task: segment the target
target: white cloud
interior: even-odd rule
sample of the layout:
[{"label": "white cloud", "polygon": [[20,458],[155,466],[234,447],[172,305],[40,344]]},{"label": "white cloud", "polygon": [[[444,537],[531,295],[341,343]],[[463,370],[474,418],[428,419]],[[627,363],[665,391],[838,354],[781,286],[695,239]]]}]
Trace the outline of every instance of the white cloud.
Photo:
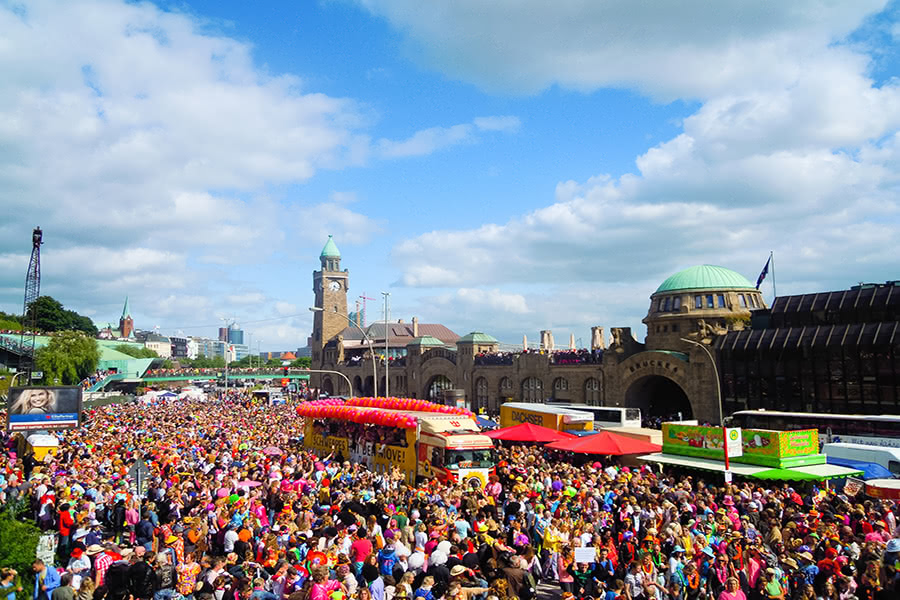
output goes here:
[{"label": "white cloud", "polygon": [[[705,101],[683,123],[683,132],[636,157],[636,171],[618,177],[602,174],[582,182],[561,181],[549,205],[505,221],[462,230],[435,230],[398,243],[393,254],[403,269],[400,284],[419,287],[500,286],[504,291],[538,283],[555,285],[557,292],[549,301],[542,290],[521,293],[530,311],[524,318],[499,311],[492,324],[503,333],[528,325],[548,327],[563,314],[563,327],[625,324],[641,332],[646,299],[665,276],[693,264],[712,262],[733,268],[754,280],[770,249],[776,250],[780,293],[844,288],[860,280],[877,281],[895,277],[895,257],[900,251],[900,206],[896,194],[900,181],[900,82],[875,83],[869,75],[870,59],[859,47],[842,46],[841,39],[884,3],[820,6],[807,3],[745,5],[726,2],[697,20],[700,3],[672,5],[686,10],[671,20],[622,3],[571,3],[559,6],[534,3],[533,10],[507,11],[515,23],[499,24],[499,6],[464,1],[445,6],[436,15],[406,11],[407,3],[373,0],[366,5],[408,28],[409,35],[423,43],[430,61],[448,73],[493,88],[535,90],[554,83],[584,89],[623,84],[661,96],[703,97]],[[566,63],[564,59],[576,44],[590,61]],[[461,26],[474,26],[464,45],[451,41]],[[426,39],[436,18],[448,24],[445,33]],[[598,313],[613,320],[597,323],[589,316]],[[469,52],[481,54],[481,61],[466,61]],[[583,289],[596,290],[596,296],[584,296]]]},{"label": "white cloud", "polygon": [[448,127],[434,127],[418,131],[407,139],[398,141],[383,139],[379,140],[377,147],[379,156],[386,159],[428,155],[442,149],[465,143],[471,143],[477,141],[477,132],[498,132],[511,133],[517,131],[521,123],[517,116],[491,116],[475,118],[472,123],[459,124]]},{"label": "white cloud", "polygon": [[294,229],[300,239],[315,240],[315,244],[324,244],[330,233],[343,244],[357,245],[366,243],[383,230],[385,221],[351,210],[347,205],[348,193],[343,191],[336,196],[333,192],[328,201],[306,206],[298,207],[294,214]]},{"label": "white cloud", "polygon": [[518,130],[521,125],[520,119],[515,116],[493,116],[489,117],[478,117],[473,120],[474,125],[479,129],[486,131],[491,131],[514,132]]},{"label": "white cloud", "polygon": [[497,289],[488,289],[462,288],[456,291],[456,300],[466,305],[473,305],[486,306],[494,310],[515,314],[524,314],[529,312],[527,304],[523,295],[514,293],[504,293]]},{"label": "white cloud", "polygon": [[660,97],[707,97],[733,91],[783,86],[805,69],[803,63],[855,29],[863,18],[881,10],[888,0],[869,0],[826,4],[818,0],[786,2],[695,1],[674,3],[578,0],[553,4],[540,0],[503,0],[492,2],[469,0],[441,3],[423,11],[416,0],[356,0],[374,14],[384,17],[412,43],[410,55],[452,77],[472,82],[491,90],[534,92],[556,84],[577,90],[592,90],[604,87],[636,88]]},{"label": "white cloud", "polygon": [[258,292],[245,292],[247,293],[235,294],[229,294],[226,298],[231,304],[240,305],[260,305],[267,301],[265,294]]}]

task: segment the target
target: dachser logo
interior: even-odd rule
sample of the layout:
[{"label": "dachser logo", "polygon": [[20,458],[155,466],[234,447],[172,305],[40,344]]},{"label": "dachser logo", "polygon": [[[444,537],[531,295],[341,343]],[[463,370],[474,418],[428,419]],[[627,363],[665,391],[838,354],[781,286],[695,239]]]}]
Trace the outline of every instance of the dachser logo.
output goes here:
[{"label": "dachser logo", "polygon": [[521,423],[530,423],[536,425],[542,425],[542,418],[538,415],[515,411],[511,411],[511,417],[513,421]]}]

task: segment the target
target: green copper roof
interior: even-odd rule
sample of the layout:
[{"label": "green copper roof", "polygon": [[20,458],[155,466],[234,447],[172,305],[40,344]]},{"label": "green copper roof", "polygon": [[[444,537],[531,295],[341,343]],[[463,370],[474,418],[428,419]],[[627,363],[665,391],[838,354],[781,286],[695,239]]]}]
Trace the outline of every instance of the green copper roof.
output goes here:
[{"label": "green copper roof", "polygon": [[416,347],[420,346],[437,347],[443,347],[445,344],[435,337],[426,335],[416,338],[407,344],[407,346],[412,346]]},{"label": "green copper roof", "polygon": [[474,331],[458,339],[456,343],[482,343],[480,344],[498,343],[498,340],[489,335],[482,332]]},{"label": "green copper roof", "polygon": [[124,307],[123,306],[122,318],[125,318],[130,316],[128,297],[126,296]]},{"label": "green copper roof", "polygon": [[710,265],[698,265],[683,270],[667,278],[657,289],[655,293],[669,292],[679,290],[703,290],[726,289],[755,289],[754,285],[739,273],[720,266]]},{"label": "green copper roof", "polygon": [[326,243],[320,255],[320,258],[340,258],[341,254],[333,240],[330,234]]}]

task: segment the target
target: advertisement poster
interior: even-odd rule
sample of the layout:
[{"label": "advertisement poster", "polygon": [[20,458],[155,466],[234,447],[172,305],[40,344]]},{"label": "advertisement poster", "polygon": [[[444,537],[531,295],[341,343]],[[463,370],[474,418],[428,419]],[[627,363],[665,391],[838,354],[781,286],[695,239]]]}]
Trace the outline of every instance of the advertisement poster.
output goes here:
[{"label": "advertisement poster", "polygon": [[7,399],[7,431],[49,430],[70,429],[78,427],[82,406],[82,388],[78,386],[71,387],[18,387],[10,388]]}]

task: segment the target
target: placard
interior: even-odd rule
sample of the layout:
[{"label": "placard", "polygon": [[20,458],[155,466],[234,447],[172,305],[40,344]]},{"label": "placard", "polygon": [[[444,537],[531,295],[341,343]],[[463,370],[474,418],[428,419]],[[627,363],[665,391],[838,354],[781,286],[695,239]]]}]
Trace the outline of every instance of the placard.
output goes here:
[{"label": "placard", "polygon": [[847,478],[843,489],[843,493],[849,497],[855,497],[858,493],[864,486],[865,481],[855,478],[850,477]]},{"label": "placard", "polygon": [[589,564],[596,561],[596,547],[577,547],[574,549],[575,559],[575,563],[584,563]]}]

